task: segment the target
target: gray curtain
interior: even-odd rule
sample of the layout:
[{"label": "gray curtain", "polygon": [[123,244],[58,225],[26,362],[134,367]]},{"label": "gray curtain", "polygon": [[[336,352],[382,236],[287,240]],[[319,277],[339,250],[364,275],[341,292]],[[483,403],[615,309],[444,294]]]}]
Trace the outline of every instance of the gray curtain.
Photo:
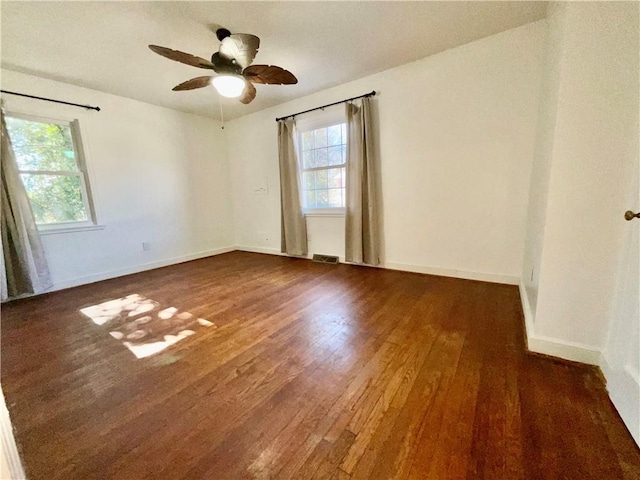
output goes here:
[{"label": "gray curtain", "polygon": [[52,286],[49,271],[40,238],[28,198],[18,170],[5,121],[4,112],[1,112],[1,145],[0,168],[1,186],[0,209],[1,238],[2,252],[2,300],[17,297],[25,294],[40,293],[46,290]]},{"label": "gray curtain", "polygon": [[380,265],[380,231],[379,184],[377,163],[375,158],[370,100],[366,97],[356,101],[346,103],[347,128],[346,207],[345,225],[346,231],[345,260],[349,262],[371,265]]},{"label": "gray curtain", "polygon": [[305,218],[302,212],[300,189],[301,182],[295,145],[295,123],[293,119],[278,121],[278,140],[280,175],[281,205],[281,252],[294,256],[307,256],[307,235]]}]

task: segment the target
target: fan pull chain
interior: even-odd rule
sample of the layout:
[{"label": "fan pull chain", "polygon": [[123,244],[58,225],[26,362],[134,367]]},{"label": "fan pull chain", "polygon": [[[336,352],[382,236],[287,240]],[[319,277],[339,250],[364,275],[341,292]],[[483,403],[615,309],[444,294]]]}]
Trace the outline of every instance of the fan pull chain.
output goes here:
[{"label": "fan pull chain", "polygon": [[224,118],[222,105],[222,101],[219,95],[220,112],[221,114],[221,122],[222,124],[221,129],[224,130]]}]

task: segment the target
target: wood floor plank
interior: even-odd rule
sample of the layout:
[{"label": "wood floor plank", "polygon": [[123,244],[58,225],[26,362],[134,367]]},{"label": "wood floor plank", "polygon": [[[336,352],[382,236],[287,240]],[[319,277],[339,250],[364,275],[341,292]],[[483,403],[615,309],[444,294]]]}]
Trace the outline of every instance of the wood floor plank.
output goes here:
[{"label": "wood floor plank", "polygon": [[[133,480],[154,479],[409,479],[640,479],[640,453],[609,400],[598,369],[530,355],[525,350],[518,287],[346,265],[328,266],[299,259],[239,252],[234,252],[13,302],[2,305],[1,380],[28,479],[65,480],[100,478]],[[139,359],[109,333],[109,324],[96,325],[79,310],[133,293],[214,323],[153,356]]]},{"label": "wood floor plank", "polygon": [[309,478],[320,480],[328,480],[332,478],[340,463],[355,440],[355,435],[351,432],[345,429],[335,443],[331,445],[331,448],[312,477]]},{"label": "wood floor plank", "polygon": [[377,460],[373,470],[381,478],[403,478],[408,475],[419,446],[418,441],[421,431],[422,421],[432,407],[441,382],[443,378],[442,371],[450,368],[451,363],[455,361],[462,343],[460,338],[441,332],[429,350],[429,354],[397,419],[392,432],[386,441],[384,450]]}]

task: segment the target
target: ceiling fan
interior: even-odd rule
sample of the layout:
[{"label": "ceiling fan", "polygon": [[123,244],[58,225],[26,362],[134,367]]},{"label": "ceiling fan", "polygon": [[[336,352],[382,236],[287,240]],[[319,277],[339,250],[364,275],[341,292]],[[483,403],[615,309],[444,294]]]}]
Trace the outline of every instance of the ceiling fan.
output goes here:
[{"label": "ceiling fan", "polygon": [[200,68],[212,70],[219,75],[213,76],[201,76],[186,81],[173,88],[174,91],[190,90],[205,87],[212,84],[222,96],[239,99],[241,103],[248,104],[255,98],[257,92],[253,84],[297,84],[297,78],[289,71],[277,66],[267,65],[251,65],[258,51],[260,39],[254,35],[241,33],[233,34],[227,29],[221,28],[216,31],[217,38],[221,43],[218,51],[213,54],[210,61],[187,53],[155,45],[149,45],[150,49],[160,55],[175,61]]}]

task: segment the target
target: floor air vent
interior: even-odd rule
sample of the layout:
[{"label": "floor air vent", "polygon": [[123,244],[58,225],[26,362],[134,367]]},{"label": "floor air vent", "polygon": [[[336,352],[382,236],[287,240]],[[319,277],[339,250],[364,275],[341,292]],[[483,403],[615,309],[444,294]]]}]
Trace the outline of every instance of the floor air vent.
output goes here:
[{"label": "floor air vent", "polygon": [[314,262],[332,264],[337,264],[339,263],[339,259],[337,256],[333,256],[320,254],[314,254],[312,259]]}]

